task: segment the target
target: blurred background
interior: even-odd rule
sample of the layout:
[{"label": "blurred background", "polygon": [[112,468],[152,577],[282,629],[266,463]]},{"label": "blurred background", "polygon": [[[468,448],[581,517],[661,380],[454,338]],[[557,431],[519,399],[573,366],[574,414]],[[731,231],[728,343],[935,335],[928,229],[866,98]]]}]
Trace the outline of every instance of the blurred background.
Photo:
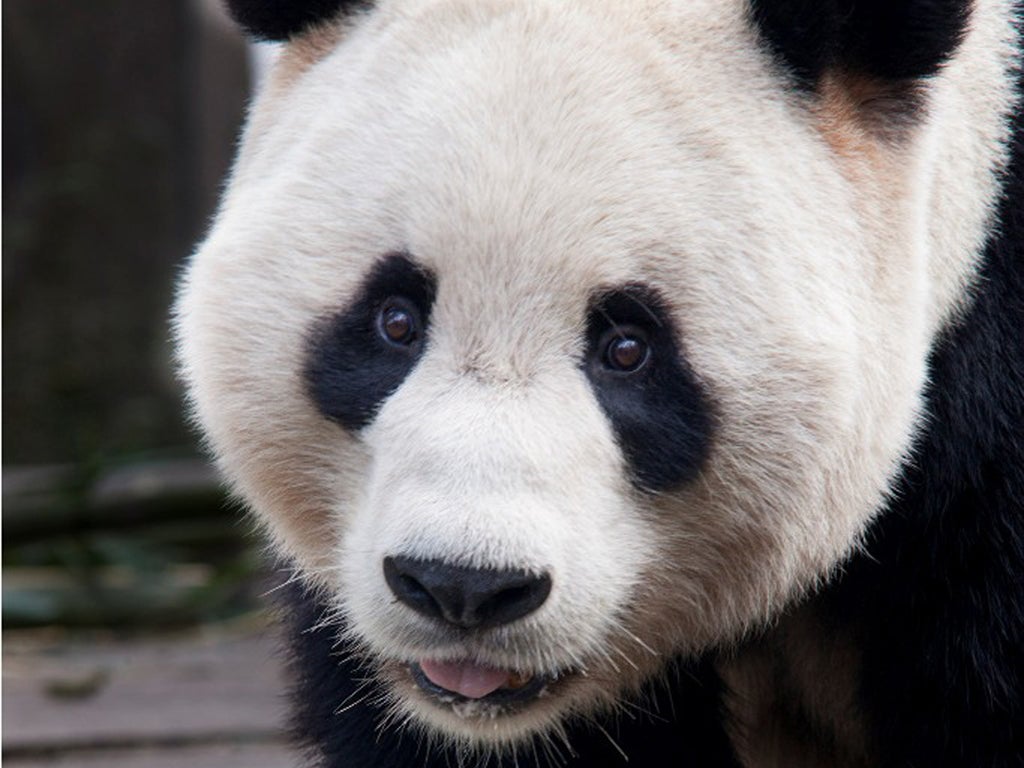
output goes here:
[{"label": "blurred background", "polygon": [[[128,722],[170,695],[151,679],[133,706],[125,706],[119,671],[133,653],[149,659],[171,683],[180,681],[168,661],[178,651],[187,662],[212,654],[199,681],[231,666],[217,649],[264,634],[261,594],[270,582],[239,506],[227,501],[184,418],[181,390],[175,378],[168,320],[176,276],[210,220],[231,157],[260,54],[246,45],[214,0],[89,0],[5,0],[2,6],[3,189],[2,360],[4,759],[14,765],[163,765],[154,744],[176,749],[167,765],[203,765],[179,749],[233,740],[229,727],[210,735],[169,732],[166,712],[132,741]],[[94,717],[105,705],[123,722],[85,726],[77,737],[69,724]],[[217,694],[188,692],[181,706]],[[254,740],[243,722],[238,743]],[[121,749],[119,763],[102,750]],[[277,685],[274,678],[258,679],[267,689]],[[235,765],[226,757],[209,765]],[[251,756],[239,763],[258,768]]]}]

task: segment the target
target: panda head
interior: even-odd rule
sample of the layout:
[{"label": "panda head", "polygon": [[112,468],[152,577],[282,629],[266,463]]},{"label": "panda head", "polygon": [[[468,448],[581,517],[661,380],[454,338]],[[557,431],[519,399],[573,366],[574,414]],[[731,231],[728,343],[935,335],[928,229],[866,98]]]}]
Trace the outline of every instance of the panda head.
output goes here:
[{"label": "panda head", "polygon": [[[501,747],[609,707],[663,669],[669,658],[733,641],[763,624],[829,574],[858,542],[912,439],[930,340],[953,301],[956,270],[931,263],[923,155],[929,145],[929,77],[936,74],[963,32],[962,3],[892,3],[935,16],[917,60],[900,54],[925,20],[864,2],[848,13],[828,3],[807,3],[808,34],[795,35],[792,2],[609,3],[490,0],[393,0],[377,4],[237,2],[234,13],[254,33],[287,41],[252,114],[223,205],[183,284],[176,312],[180,352],[195,411],[227,476],[304,578],[330,602],[344,644],[365,662],[393,717],[468,746]],[[888,36],[868,50],[863,31],[877,28]]]}]

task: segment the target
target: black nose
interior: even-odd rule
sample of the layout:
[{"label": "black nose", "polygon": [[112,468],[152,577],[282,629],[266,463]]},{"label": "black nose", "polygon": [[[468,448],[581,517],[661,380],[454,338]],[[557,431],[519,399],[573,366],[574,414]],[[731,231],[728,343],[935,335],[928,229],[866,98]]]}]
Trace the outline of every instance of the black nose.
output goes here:
[{"label": "black nose", "polygon": [[451,565],[439,560],[424,560],[396,556],[384,558],[384,573],[388,585],[399,600],[423,615],[442,620],[462,628],[487,628],[509,623],[527,615],[541,606],[551,591],[551,578],[547,575],[535,576],[524,571],[477,569]]}]

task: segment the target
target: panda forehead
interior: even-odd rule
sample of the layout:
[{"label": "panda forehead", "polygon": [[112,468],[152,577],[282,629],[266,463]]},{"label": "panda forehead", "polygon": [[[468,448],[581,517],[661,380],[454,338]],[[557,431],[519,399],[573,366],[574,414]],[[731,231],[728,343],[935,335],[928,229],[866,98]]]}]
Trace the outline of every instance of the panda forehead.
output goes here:
[{"label": "panda forehead", "polygon": [[[458,307],[460,317],[495,318],[523,325],[522,309],[542,306],[577,317],[593,295],[614,286],[646,282],[672,298],[688,281],[690,253],[723,247],[752,249],[727,232],[761,236],[751,212],[776,206],[779,157],[801,166],[800,128],[775,104],[753,116],[728,106],[727,83],[734,90],[767,73],[761,56],[745,76],[700,53],[701,28],[729,22],[735,34],[752,34],[734,5],[714,11],[681,40],[695,47],[691,58],[672,50],[668,66],[645,13],[579,2],[564,10],[583,19],[578,27],[551,13],[547,3],[484,3],[474,11],[466,3],[428,2],[384,5],[293,87],[290,112],[276,125],[257,127],[239,167],[232,207],[244,217],[274,218],[279,261],[296,250],[314,254],[329,270],[327,281],[309,287],[315,302],[326,308],[356,293],[359,281],[386,252],[405,252],[440,280],[439,309]],[[672,31],[660,30],[661,39],[679,32],[680,19],[672,19]],[[801,165],[821,169],[820,154]],[[451,13],[463,20],[462,25],[446,23]]]},{"label": "panda forehead", "polygon": [[[248,142],[261,145],[260,132],[277,133],[269,142],[284,150],[301,145],[317,147],[316,132],[329,142],[352,138],[364,153],[375,135],[390,151],[414,144],[419,151],[414,161],[426,166],[423,149],[440,155],[454,146],[457,158],[473,146],[492,144],[491,156],[514,162],[523,151],[556,169],[574,161],[600,174],[611,159],[624,159],[665,137],[721,136],[724,128],[744,124],[762,111],[757,98],[778,89],[769,77],[757,88],[756,77],[768,75],[740,3],[712,3],[702,15],[695,6],[684,14],[645,4],[432,1],[381,4],[287,88],[266,88],[263,100],[274,118],[255,121]],[[298,59],[306,48],[324,51],[319,27],[287,48]],[[722,50],[723,24],[737,43]],[[664,147],[656,147],[660,165],[672,161]],[[593,146],[603,150],[604,159],[585,156]],[[747,140],[757,124],[740,132]],[[714,47],[701,44],[707,37],[716,40]],[[287,61],[278,70],[292,70]]]},{"label": "panda forehead", "polygon": [[[538,292],[572,296],[576,303],[604,287],[643,280],[643,270],[652,257],[680,247],[679,208],[699,209],[701,202],[685,203],[690,182],[682,179],[676,163],[665,161],[679,150],[659,125],[617,117],[593,102],[581,102],[579,113],[559,115],[561,126],[537,113],[519,121],[453,87],[451,92],[394,104],[376,125],[323,125],[321,134],[290,159],[292,167],[282,174],[280,189],[263,199],[304,200],[304,208],[290,217],[279,237],[292,242],[316,240],[312,233],[334,231],[328,245],[344,272],[369,272],[373,261],[390,252],[402,252],[439,278],[442,295],[509,305]],[[693,189],[695,198],[707,190]]]},{"label": "panda forehead", "polygon": [[[381,219],[394,219],[392,248],[405,246],[425,259],[427,249],[412,240],[429,238],[431,247],[465,229],[502,238],[507,259],[509,235],[539,243],[551,218],[558,220],[564,243],[575,237],[566,227],[592,231],[605,216],[641,224],[671,198],[684,208],[687,185],[701,180],[698,165],[725,160],[733,165],[763,163],[781,126],[761,118],[779,113],[757,99],[778,90],[752,40],[753,34],[737,3],[708,3],[704,11],[637,4],[521,2],[431,2],[384,3],[364,16],[338,44],[281,94],[268,89],[259,103],[233,187],[282,200],[294,199],[288,190],[266,189],[275,173],[302,179],[293,192],[324,222],[349,218],[348,200],[358,206],[356,216],[376,206],[380,214],[371,227],[381,233]],[[737,39],[736,52],[700,45],[703,39],[722,40],[722,25]],[[756,158],[742,158],[731,148],[749,146],[751,137],[766,144]],[[729,185],[735,173],[712,168],[714,186]],[[646,231],[639,238],[669,237]],[[515,248],[520,259],[529,248]]]}]

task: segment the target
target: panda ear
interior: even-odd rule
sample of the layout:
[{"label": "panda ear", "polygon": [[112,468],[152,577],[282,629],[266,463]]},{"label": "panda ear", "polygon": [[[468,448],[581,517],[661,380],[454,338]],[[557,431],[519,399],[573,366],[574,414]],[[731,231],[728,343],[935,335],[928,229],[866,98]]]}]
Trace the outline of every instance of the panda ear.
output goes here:
[{"label": "panda ear", "polygon": [[823,76],[835,72],[869,78],[878,81],[907,83],[936,73],[955,51],[964,34],[970,12],[971,0],[750,0],[751,16],[763,39],[804,87],[813,88],[820,83]]},{"label": "panda ear", "polygon": [[369,6],[369,0],[226,0],[231,15],[248,33],[259,40],[284,41],[312,25],[332,18],[342,13]]}]

